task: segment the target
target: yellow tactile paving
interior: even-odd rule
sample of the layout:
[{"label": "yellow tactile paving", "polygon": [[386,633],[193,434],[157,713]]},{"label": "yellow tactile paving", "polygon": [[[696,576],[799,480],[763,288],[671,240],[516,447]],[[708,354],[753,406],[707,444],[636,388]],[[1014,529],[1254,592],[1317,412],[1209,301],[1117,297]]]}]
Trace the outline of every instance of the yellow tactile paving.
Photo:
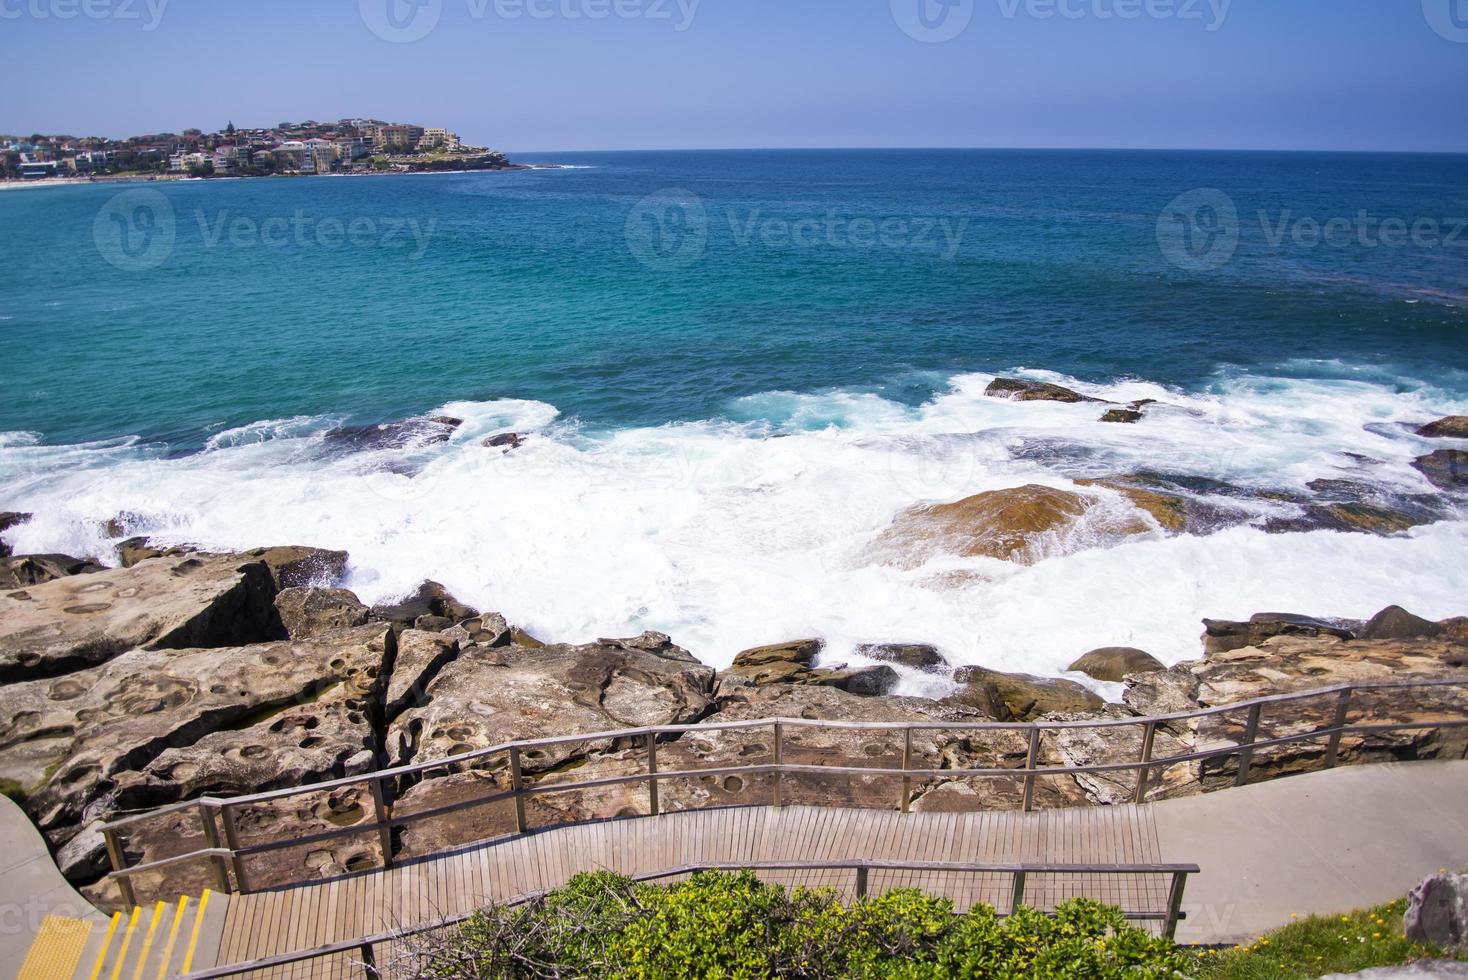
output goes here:
[{"label": "yellow tactile paving", "polygon": [[18,974],[18,980],[70,980],[76,971],[92,929],[91,924],[81,920],[51,915],[47,915]]}]

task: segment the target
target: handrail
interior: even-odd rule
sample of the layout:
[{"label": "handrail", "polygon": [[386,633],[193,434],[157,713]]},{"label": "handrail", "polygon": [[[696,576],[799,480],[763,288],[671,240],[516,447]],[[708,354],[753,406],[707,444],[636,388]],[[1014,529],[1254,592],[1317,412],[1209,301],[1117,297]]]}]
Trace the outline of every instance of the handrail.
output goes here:
[{"label": "handrail", "polygon": [[[999,917],[1016,914],[1023,901],[1026,880],[1029,875],[1167,875],[1171,878],[1167,910],[1158,912],[1123,910],[1123,915],[1131,921],[1161,921],[1165,937],[1173,939],[1179,922],[1187,917],[1181,908],[1187,877],[1201,872],[1197,864],[1058,864],[1036,863],[997,864],[872,860],[845,860],[839,861],[733,862],[698,863],[630,876],[632,881],[642,883],[710,871],[780,872],[785,871],[855,871],[855,894],[858,899],[867,897],[870,871],[908,871],[934,873],[1005,874],[1011,877],[1011,901],[1008,913],[995,908]],[[374,962],[373,947],[460,925],[476,913],[471,911],[427,923],[259,959],[192,972],[178,980],[215,980],[318,959],[343,953],[363,952],[363,968],[371,979],[380,976]],[[537,892],[503,903],[501,907],[512,908],[538,901],[549,892]]]},{"label": "handrail", "polygon": [[[1323,769],[1335,766],[1342,736],[1468,726],[1468,718],[1419,722],[1346,724],[1351,706],[1358,694],[1383,691],[1468,687],[1468,678],[1437,678],[1424,680],[1340,685],[1310,691],[1286,693],[1212,708],[1145,717],[1043,722],[859,722],[785,718],[658,726],[503,743],[454,756],[325,781],[224,799],[207,796],[116,819],[100,826],[116,880],[127,903],[137,904],[130,877],[147,870],[188,860],[211,860],[219,889],[231,892],[230,869],[239,892],[250,891],[244,858],[257,854],[368,833],[378,834],[383,868],[393,865],[391,830],[450,813],[508,799],[514,801],[517,833],[528,831],[524,799],[547,794],[638,783],[647,784],[650,813],[660,813],[659,786],[669,780],[729,775],[773,775],[772,806],[783,804],[781,781],[785,775],[829,774],[834,767],[785,762],[783,750],[789,728],[903,732],[904,738],[902,767],[842,766],[839,771],[848,775],[901,777],[903,786],[897,808],[907,813],[914,781],[961,778],[1024,778],[1023,810],[1032,810],[1037,779],[1055,776],[1134,772],[1137,776],[1133,801],[1144,803],[1154,769],[1233,755],[1240,756],[1235,785],[1245,784],[1256,751],[1307,741],[1327,739]],[[374,820],[302,837],[241,846],[235,818],[240,808],[363,785],[373,792]],[[464,766],[496,756],[508,759],[512,787],[419,813],[396,815],[387,804],[383,788],[388,781],[432,771]],[[648,765],[640,771],[567,782],[539,783],[522,771],[522,755],[528,750],[579,742],[643,742]],[[960,769],[914,766],[912,734],[923,731],[1028,733],[1030,749],[1024,767]],[[660,738],[691,733],[758,730],[773,729],[771,761],[691,770],[657,768],[656,743]],[[1037,763],[1041,736],[1048,732],[1125,728],[1142,728],[1142,749],[1136,761],[1079,765],[1042,766]],[[210,847],[129,868],[119,833],[138,823],[191,808],[198,810]],[[1242,712],[1248,713],[1241,740],[1172,756],[1154,757],[1156,731],[1175,724]],[[1289,735],[1259,739],[1260,720],[1265,707],[1333,697],[1337,700],[1331,725]],[[216,820],[222,820],[226,846],[220,847]]]}]

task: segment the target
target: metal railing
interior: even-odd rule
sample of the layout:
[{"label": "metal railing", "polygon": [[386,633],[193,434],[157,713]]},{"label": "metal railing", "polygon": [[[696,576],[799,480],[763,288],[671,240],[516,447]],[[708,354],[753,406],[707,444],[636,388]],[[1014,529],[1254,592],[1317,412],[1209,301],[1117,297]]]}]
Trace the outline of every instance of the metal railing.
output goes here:
[{"label": "metal railing", "polygon": [[[512,800],[517,833],[527,833],[526,800],[543,795],[645,782],[651,816],[660,813],[660,785],[668,780],[757,775],[772,776],[771,806],[784,805],[783,779],[795,775],[889,777],[902,780],[896,808],[908,813],[916,781],[1023,778],[1022,810],[1032,810],[1037,780],[1057,776],[1135,772],[1134,802],[1145,802],[1153,772],[1183,763],[1238,756],[1235,785],[1246,784],[1256,754],[1265,749],[1325,739],[1323,769],[1336,766],[1343,736],[1468,727],[1468,708],[1452,705],[1459,716],[1426,721],[1346,724],[1358,694],[1468,686],[1466,677],[1362,685],[1348,685],[1274,696],[1229,705],[1159,716],[1062,722],[903,722],[877,723],[784,719],[659,726],[506,743],[450,757],[321,782],[226,799],[205,797],[114,820],[101,826],[111,867],[125,903],[137,904],[131,878],[185,862],[209,861],[218,891],[251,891],[247,857],[368,834],[377,836],[382,869],[393,867],[393,831],[411,824],[502,801]],[[309,835],[242,845],[239,824],[240,810],[305,794],[315,794],[367,786],[373,806],[373,820]],[[903,734],[902,767],[809,765],[784,761],[787,733],[800,729],[885,731]],[[511,787],[419,812],[395,815],[388,805],[385,787],[428,773],[497,758],[507,762]],[[640,772],[537,785],[524,771],[525,752],[579,742],[643,742],[647,765]],[[963,768],[919,767],[914,756],[914,733],[931,731],[975,733],[1022,732],[1029,737],[1024,768]],[[687,734],[770,729],[770,761],[733,766],[663,770],[658,767],[658,740]],[[1086,765],[1041,766],[1039,756],[1043,734],[1082,730],[1107,731],[1124,728],[1141,729],[1140,752],[1135,761]],[[128,867],[122,834],[139,823],[190,810],[196,810],[207,847]],[[1239,741],[1164,757],[1153,756],[1157,731],[1184,723],[1242,713],[1244,733]],[[1259,738],[1265,708],[1326,700],[1333,721],[1327,726],[1289,735]]]},{"label": "metal railing", "polygon": [[[1092,865],[1023,863],[1019,864],[984,864],[850,860],[826,862],[701,863],[631,876],[632,881],[647,883],[709,871],[751,871],[757,873],[836,871],[850,871],[854,874],[853,892],[858,900],[868,897],[872,872],[995,874],[1009,876],[1009,911],[995,910],[1000,917],[1017,913],[1025,900],[1026,884],[1031,876],[1058,875],[1166,876],[1169,880],[1164,910],[1122,910],[1128,921],[1161,922],[1164,937],[1174,939],[1179,922],[1186,917],[1182,907],[1188,876],[1200,873],[1198,865],[1181,864]],[[376,963],[375,948],[462,924],[475,914],[471,911],[427,923],[268,957],[189,973],[179,980],[213,980],[284,967],[343,954],[358,953],[362,969],[369,979],[382,976]],[[538,901],[547,895],[543,892],[517,898],[501,907],[515,907]]]}]

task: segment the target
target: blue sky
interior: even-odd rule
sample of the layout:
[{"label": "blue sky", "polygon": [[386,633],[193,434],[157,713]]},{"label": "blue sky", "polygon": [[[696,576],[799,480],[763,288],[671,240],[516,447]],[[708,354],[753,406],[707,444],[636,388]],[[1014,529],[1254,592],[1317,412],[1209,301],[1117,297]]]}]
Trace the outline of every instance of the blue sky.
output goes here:
[{"label": "blue sky", "polygon": [[0,105],[0,132],[46,131],[119,136],[152,131],[364,115],[450,127],[468,140],[512,150],[830,146],[1145,147],[1468,151],[1468,0],[0,0],[0,57],[9,78]]}]

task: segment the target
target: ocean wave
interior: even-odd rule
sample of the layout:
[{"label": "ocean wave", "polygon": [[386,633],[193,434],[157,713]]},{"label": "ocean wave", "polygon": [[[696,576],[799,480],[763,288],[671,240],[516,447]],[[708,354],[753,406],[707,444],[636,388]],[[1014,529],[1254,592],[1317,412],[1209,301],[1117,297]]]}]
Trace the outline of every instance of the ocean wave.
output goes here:
[{"label": "ocean wave", "polygon": [[[1156,398],[1141,425],[1101,424],[1097,404],[1019,403],[983,395],[993,374],[961,374],[921,406],[904,405],[869,392],[769,392],[732,401],[724,418],[597,431],[537,400],[450,401],[407,427],[450,415],[462,425],[435,423],[429,439],[343,437],[334,415],[268,420],[217,433],[202,452],[176,457],[136,440],[46,447],[32,434],[0,434],[0,510],[34,511],[36,520],[9,533],[18,551],[108,555],[111,545],[103,522],[126,513],[128,529],[161,542],[226,549],[290,542],[349,550],[350,586],[369,603],[404,594],[431,576],[474,605],[502,612],[539,635],[568,642],[661,629],[716,667],[752,645],[816,634],[828,639],[828,659],[855,662],[859,642],[935,642],[953,661],[1053,675],[1093,646],[1139,645],[1170,663],[1197,655],[1201,617],[1241,617],[1270,607],[1361,618],[1394,601],[1434,618],[1465,613],[1454,569],[1468,540],[1461,514],[1392,538],[1319,531],[1275,535],[1248,524],[1201,536],[1153,531],[1120,539],[1084,525],[1039,551],[1030,565],[943,554],[914,568],[875,561],[870,547],[897,515],[911,507],[1029,483],[1074,489],[1074,480],[1139,473],[1161,474],[1203,499],[1232,487],[1304,492],[1317,480],[1353,481],[1387,494],[1426,495],[1433,491],[1409,463],[1437,446],[1412,434],[1415,425],[1445,414],[1468,414],[1468,401],[1444,390],[1341,369],[1272,376],[1224,372],[1202,391],[1188,392],[1140,379],[1097,385],[1038,369],[1020,372],[1116,402]],[[1292,505],[1243,497],[1225,502],[1263,519]],[[512,453],[483,443],[508,430],[526,438]]]}]

